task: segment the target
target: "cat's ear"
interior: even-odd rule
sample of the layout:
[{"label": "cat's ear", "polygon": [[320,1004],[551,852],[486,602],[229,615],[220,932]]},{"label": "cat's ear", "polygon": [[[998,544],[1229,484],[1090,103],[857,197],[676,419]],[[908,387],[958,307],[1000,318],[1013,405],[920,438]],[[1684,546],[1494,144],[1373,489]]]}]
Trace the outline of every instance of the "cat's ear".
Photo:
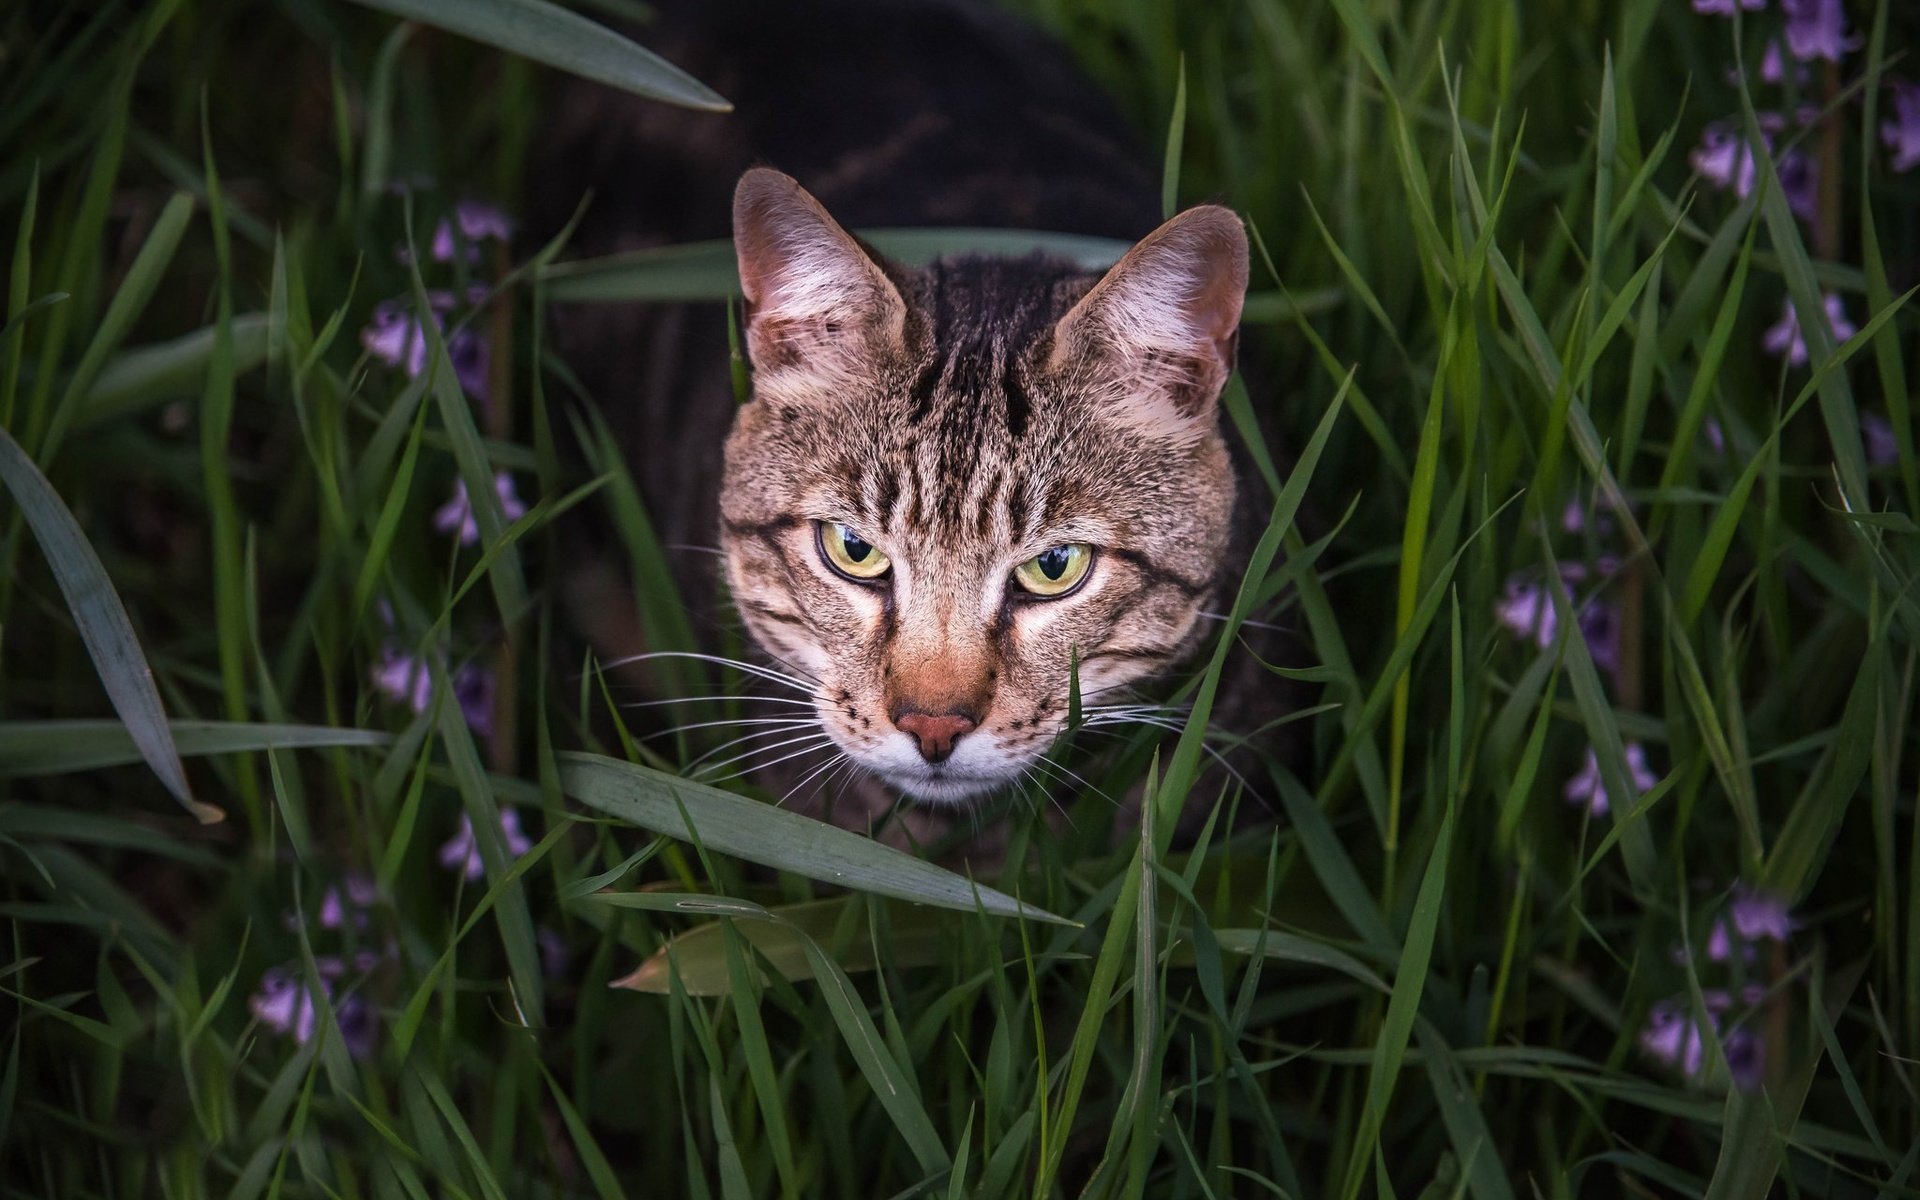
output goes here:
[{"label": "cat's ear", "polygon": [[1131,423],[1174,436],[1191,436],[1210,427],[1214,405],[1233,368],[1239,324],[1248,277],[1248,242],[1239,218],[1226,208],[1207,204],[1178,214],[1133,247],[1056,325],[1050,367],[1090,372],[1095,399]]},{"label": "cat's ear", "polygon": [[761,372],[801,365],[837,374],[854,366],[860,357],[902,342],[906,303],[877,262],[792,177],[768,168],[754,168],[744,173],[736,189],[733,214],[734,239],[746,307],[748,354]]}]

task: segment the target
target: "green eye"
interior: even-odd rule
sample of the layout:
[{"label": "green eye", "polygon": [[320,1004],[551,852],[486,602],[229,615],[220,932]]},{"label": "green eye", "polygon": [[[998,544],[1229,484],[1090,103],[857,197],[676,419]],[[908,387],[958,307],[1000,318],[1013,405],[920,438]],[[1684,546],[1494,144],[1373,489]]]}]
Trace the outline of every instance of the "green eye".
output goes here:
[{"label": "green eye", "polygon": [[1088,573],[1092,560],[1092,547],[1082,543],[1071,543],[1052,548],[1018,565],[1014,571],[1015,581],[1029,594],[1043,598],[1056,598],[1069,593],[1079,585]]},{"label": "green eye", "polygon": [[886,574],[890,567],[890,559],[846,524],[822,521],[817,523],[818,538],[823,556],[831,567],[846,577],[862,582],[871,582]]}]

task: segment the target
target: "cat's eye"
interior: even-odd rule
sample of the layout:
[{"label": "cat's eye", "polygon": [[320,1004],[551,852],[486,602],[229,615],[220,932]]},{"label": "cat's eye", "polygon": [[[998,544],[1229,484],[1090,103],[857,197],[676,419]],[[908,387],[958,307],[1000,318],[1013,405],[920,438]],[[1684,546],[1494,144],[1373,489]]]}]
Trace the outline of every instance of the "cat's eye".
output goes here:
[{"label": "cat's eye", "polygon": [[1082,543],[1071,543],[1051,548],[1018,565],[1013,572],[1016,583],[1030,595],[1042,598],[1057,598],[1071,592],[1084,580],[1093,561],[1092,547]]},{"label": "cat's eye", "polygon": [[887,573],[892,563],[887,557],[848,525],[821,520],[816,525],[821,552],[830,567],[839,573],[858,582],[871,583]]}]

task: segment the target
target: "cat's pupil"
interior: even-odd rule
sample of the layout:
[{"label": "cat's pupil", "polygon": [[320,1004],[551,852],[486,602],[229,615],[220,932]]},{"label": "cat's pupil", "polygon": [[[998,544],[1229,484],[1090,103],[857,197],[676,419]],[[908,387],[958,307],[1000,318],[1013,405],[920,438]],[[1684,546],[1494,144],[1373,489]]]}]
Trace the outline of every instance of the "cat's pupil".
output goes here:
[{"label": "cat's pupil", "polygon": [[856,564],[864,562],[872,553],[873,547],[848,528],[840,525],[837,529],[848,560]]},{"label": "cat's pupil", "polygon": [[1036,563],[1042,573],[1050,580],[1059,580],[1067,571],[1071,557],[1067,547],[1056,547],[1037,556]]}]

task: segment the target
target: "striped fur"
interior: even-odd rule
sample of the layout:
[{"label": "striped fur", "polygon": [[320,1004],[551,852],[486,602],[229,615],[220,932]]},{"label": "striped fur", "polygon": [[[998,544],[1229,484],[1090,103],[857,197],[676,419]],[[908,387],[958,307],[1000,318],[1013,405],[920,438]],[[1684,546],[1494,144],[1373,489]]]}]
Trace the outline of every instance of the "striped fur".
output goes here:
[{"label": "striped fur", "polygon": [[[910,271],[874,259],[789,177],[761,168],[742,178],[734,209],[755,390],[726,440],[722,540],[728,581],[747,628],[769,654],[817,682],[816,709],[826,731],[850,758],[904,792],[927,801],[963,801],[1014,780],[1064,728],[1074,662],[1083,696],[1097,696],[1166,668],[1193,644],[1226,548],[1235,487],[1216,407],[1231,364],[1246,274],[1246,238],[1229,211],[1195,208],[1160,227],[1102,278],[1049,259],[955,258]],[[1096,548],[1087,582],[1062,599],[1036,600],[1010,582],[1019,562],[1070,541]],[[876,584],[853,582],[829,568],[818,547],[818,522],[846,523],[892,559],[892,573]],[[895,721],[903,712],[964,714],[972,724],[943,761],[929,763]]]}]

